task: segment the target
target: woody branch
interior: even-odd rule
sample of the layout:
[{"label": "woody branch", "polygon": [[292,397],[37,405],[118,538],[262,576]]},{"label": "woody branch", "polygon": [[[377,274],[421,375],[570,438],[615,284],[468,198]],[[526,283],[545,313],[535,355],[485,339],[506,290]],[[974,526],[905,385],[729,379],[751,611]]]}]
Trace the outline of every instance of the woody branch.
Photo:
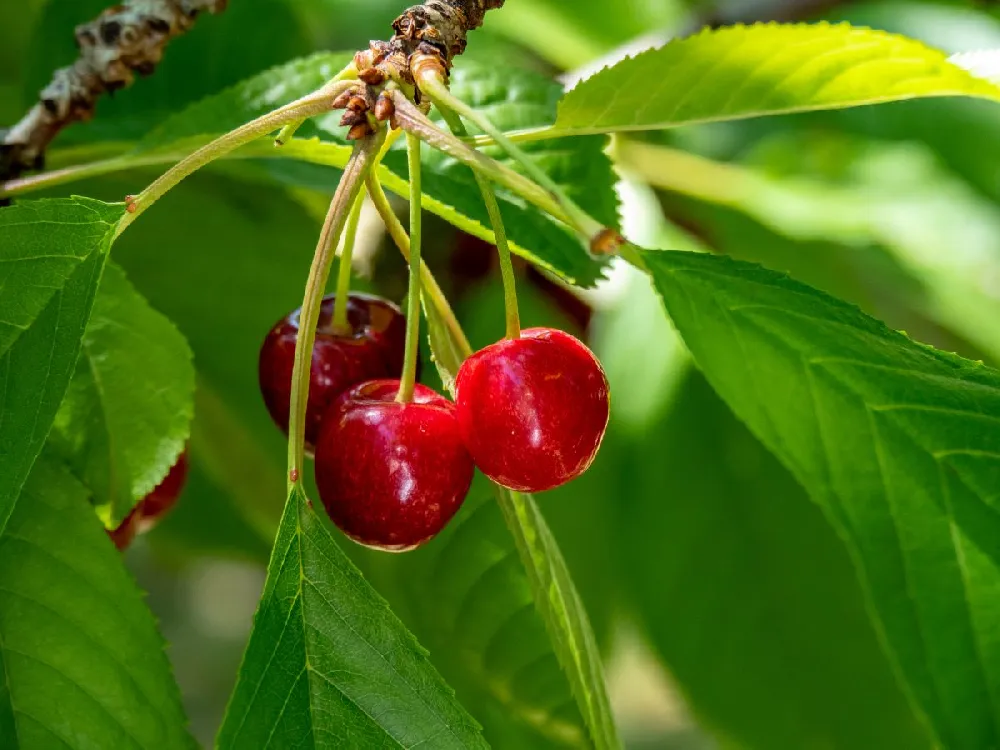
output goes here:
[{"label": "woody branch", "polygon": [[202,11],[214,13],[224,10],[228,0],[127,0],[122,4],[109,8],[95,19],[76,28],[75,36],[80,55],[71,66],[56,70],[51,81],[40,93],[38,103],[17,123],[5,132],[0,130],[0,181],[12,179],[29,170],[42,168],[46,149],[59,132],[72,123],[90,119],[100,96],[131,85],[137,75],[149,75],[161,60],[166,46],[170,40],[188,31]]}]

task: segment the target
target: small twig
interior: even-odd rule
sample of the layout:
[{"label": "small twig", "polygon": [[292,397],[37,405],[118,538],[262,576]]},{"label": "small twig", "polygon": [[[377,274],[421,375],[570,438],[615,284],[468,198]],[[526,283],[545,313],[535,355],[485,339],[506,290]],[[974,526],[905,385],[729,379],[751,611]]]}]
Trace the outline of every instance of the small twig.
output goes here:
[{"label": "small twig", "polygon": [[72,123],[92,118],[98,98],[103,95],[131,85],[137,75],[148,76],[161,60],[166,46],[170,40],[188,31],[201,11],[216,13],[225,9],[228,0],[126,0],[123,4],[108,8],[97,18],[76,28],[75,35],[81,56],[70,66],[56,71],[51,82],[40,93],[39,102],[16,124],[4,133],[0,130],[0,182],[16,178],[26,171],[43,168],[45,150],[59,132]]}]

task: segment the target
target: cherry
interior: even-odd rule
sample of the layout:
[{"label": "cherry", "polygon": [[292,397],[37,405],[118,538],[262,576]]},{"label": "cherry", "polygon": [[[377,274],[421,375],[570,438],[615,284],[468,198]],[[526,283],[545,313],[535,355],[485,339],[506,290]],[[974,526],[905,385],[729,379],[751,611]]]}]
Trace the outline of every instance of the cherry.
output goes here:
[{"label": "cherry", "polygon": [[423,385],[416,384],[412,403],[396,402],[399,380],[377,380],[358,385],[343,393],[325,415],[316,451],[315,475],[320,497],[332,521],[351,538],[366,546],[395,552],[413,549],[433,538],[458,511],[468,492],[475,469],[459,435],[454,404]]},{"label": "cherry", "polygon": [[[386,300],[372,295],[353,293],[349,295],[347,310],[349,332],[336,332],[332,324],[335,295],[327,295],[322,302],[312,359],[305,431],[307,449],[311,450],[318,437],[322,415],[339,394],[356,383],[384,377],[397,377],[401,374],[404,355],[406,322],[399,308]],[[276,424],[287,434],[295,347],[299,326],[300,309],[296,309],[276,324],[268,334],[261,349],[259,363],[259,383],[266,407]]]},{"label": "cherry", "polygon": [[187,477],[189,467],[186,449],[163,480],[144,498],[140,501],[115,529],[107,531],[118,550],[124,550],[138,534],[144,534],[154,527],[170,510],[176,503],[181,493]]},{"label": "cherry", "polygon": [[474,354],[461,366],[456,379],[456,407],[461,435],[478,468],[497,483],[517,491],[536,492],[555,488],[584,473],[597,454],[609,419],[609,389],[605,373],[595,356],[583,343],[563,331],[541,328],[523,330],[519,339],[505,339]]}]

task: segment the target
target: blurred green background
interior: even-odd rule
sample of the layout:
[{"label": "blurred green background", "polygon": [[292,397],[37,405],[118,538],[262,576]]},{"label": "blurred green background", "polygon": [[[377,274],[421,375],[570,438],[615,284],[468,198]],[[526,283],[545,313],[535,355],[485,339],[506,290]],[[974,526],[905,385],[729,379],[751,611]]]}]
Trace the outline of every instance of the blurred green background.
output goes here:
[{"label": "blurred green background", "polygon": [[[800,488],[717,399],[693,367],[643,278],[617,267],[597,291],[575,293],[520,265],[523,323],[557,325],[588,339],[606,366],[614,393],[612,426],[597,464],[584,478],[538,499],[569,562],[604,651],[613,705],[629,748],[919,748],[928,746],[881,652],[844,547]],[[649,140],[698,157],[657,173],[624,156],[621,217],[630,238],[659,247],[697,247],[762,262],[854,302],[917,339],[977,359],[1000,364],[1000,139],[1000,108],[982,101],[932,100],[857,110],[680,129]],[[268,420],[255,385],[257,349],[270,325],[298,303],[326,196],[220,168],[185,183],[131,230],[114,254],[139,289],[180,327],[195,351],[199,380],[190,483],[173,516],[127,554],[163,629],[196,736],[209,746],[231,690],[259,593],[282,496],[283,438]],[[468,57],[572,79],[594,66],[711,24],[762,21],[844,20],[907,34],[949,51],[1000,47],[1000,15],[993,3],[839,2],[832,0],[509,0],[470,41]],[[233,0],[223,16],[201,18],[192,33],[174,42],[156,75],[100,104],[95,121],[67,131],[55,145],[136,139],[169,113],[277,63],[321,49],[353,50],[387,34],[401,0]],[[0,123],[16,122],[54,69],[73,59],[73,27],[103,9],[101,0],[24,0],[6,7],[0,27]],[[478,346],[503,335],[502,297],[492,248],[429,218],[428,257]],[[462,564],[430,549],[403,559],[372,554],[345,541],[344,546],[426,646],[449,680],[449,650],[462,648],[437,621],[435,563]],[[405,292],[405,270],[373,217],[365,215],[357,284],[399,300]],[[455,685],[475,716],[489,726],[495,747],[561,746],[530,733],[529,714],[478,703],[477,685]],[[71,192],[116,200],[155,176],[135,173],[73,185]],[[500,522],[480,501],[463,511],[489,534]]]}]

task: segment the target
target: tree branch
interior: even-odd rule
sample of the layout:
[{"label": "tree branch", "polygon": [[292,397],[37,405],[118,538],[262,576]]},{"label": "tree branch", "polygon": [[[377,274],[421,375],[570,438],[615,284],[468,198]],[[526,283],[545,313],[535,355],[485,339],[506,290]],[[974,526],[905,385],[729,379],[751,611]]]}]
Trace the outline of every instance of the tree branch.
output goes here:
[{"label": "tree branch", "polygon": [[389,93],[382,85],[387,81],[395,81],[413,88],[415,101],[420,102],[419,69],[428,67],[436,69],[442,79],[446,80],[454,57],[463,53],[466,47],[468,32],[480,27],[488,11],[503,7],[505,0],[430,0],[406,9],[393,23],[395,34],[389,41],[372,41],[368,49],[358,53],[354,60],[360,81],[359,85],[333,104],[335,109],[348,109],[340,124],[350,128],[347,139],[354,140],[370,136],[377,128],[377,121],[391,120],[394,110]]},{"label": "tree branch", "polygon": [[411,7],[397,18],[393,25],[396,34],[389,44],[393,51],[409,55],[417,51],[421,43],[428,45],[439,51],[446,66],[450,66],[453,57],[462,54],[466,47],[466,36],[468,32],[482,26],[486,11],[502,7],[505,0],[430,0],[422,4]]},{"label": "tree branch", "polygon": [[71,66],[56,71],[49,85],[41,91],[38,103],[15,125],[5,132],[0,130],[0,182],[18,177],[25,171],[42,168],[46,149],[60,131],[74,122],[91,119],[99,96],[131,85],[137,73],[142,76],[150,75],[162,58],[166,46],[170,40],[188,31],[201,11],[216,13],[225,9],[228,0],[126,0],[123,4],[108,8],[97,18],[76,28],[75,34],[80,56]]}]

